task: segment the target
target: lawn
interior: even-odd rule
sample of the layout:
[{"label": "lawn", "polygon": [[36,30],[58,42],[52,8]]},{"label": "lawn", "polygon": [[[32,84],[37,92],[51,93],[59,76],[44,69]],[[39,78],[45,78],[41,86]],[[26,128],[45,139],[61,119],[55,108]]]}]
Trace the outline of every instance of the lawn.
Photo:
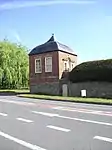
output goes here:
[{"label": "lawn", "polygon": [[14,94],[18,93],[22,94],[23,93],[29,93],[30,92],[29,89],[0,89],[0,93],[16,93]]},{"label": "lawn", "polygon": [[70,97],[56,96],[45,95],[31,94],[19,94],[21,95],[17,95],[21,97],[32,98],[38,99],[51,100],[59,101],[63,101],[67,102],[65,101],[69,102],[67,101],[72,102],[79,102],[86,103],[101,104],[106,104],[110,105],[108,104],[112,105],[112,99],[108,99],[98,98],[88,98],[74,97]]}]

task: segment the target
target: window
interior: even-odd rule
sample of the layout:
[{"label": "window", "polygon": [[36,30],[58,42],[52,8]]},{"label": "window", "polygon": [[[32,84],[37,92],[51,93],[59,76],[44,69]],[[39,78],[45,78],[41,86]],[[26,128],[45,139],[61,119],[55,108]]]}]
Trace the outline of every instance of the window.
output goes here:
[{"label": "window", "polygon": [[35,59],[35,73],[41,73],[42,71],[42,69],[41,58],[37,58],[39,59]]},{"label": "window", "polygon": [[75,68],[74,67],[74,63],[72,63],[72,68],[71,69]]},{"label": "window", "polygon": [[64,70],[67,70],[67,62],[65,62],[64,65]]},{"label": "window", "polygon": [[52,57],[45,57],[45,72],[52,72]]},{"label": "window", "polygon": [[64,69],[66,72],[69,68],[69,64],[68,61],[65,61],[64,64]]}]

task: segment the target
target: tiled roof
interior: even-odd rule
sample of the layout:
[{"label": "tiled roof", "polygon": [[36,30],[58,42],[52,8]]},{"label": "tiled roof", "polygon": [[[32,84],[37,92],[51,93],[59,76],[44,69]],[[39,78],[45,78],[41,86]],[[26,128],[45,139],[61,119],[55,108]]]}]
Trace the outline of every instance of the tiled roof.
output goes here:
[{"label": "tiled roof", "polygon": [[66,53],[72,54],[77,56],[72,49],[65,45],[60,43],[54,39],[54,35],[52,35],[50,39],[46,42],[45,43],[40,45],[36,47],[30,51],[29,55],[32,55],[44,53],[48,52],[59,51],[68,52]]}]

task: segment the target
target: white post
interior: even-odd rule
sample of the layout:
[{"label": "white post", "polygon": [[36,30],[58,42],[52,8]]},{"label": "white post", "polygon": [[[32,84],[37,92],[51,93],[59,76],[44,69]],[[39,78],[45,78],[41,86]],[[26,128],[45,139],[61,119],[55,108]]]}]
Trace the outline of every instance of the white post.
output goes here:
[{"label": "white post", "polygon": [[86,90],[81,90],[81,95],[82,97],[86,97]]}]

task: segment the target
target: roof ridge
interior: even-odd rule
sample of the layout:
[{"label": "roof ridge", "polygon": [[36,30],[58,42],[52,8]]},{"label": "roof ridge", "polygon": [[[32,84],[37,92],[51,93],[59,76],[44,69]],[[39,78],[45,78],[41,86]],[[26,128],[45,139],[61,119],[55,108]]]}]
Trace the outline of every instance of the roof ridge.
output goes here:
[{"label": "roof ridge", "polygon": [[48,41],[46,43],[53,41],[54,42],[55,41],[54,34],[52,34],[52,35]]},{"label": "roof ridge", "polygon": [[72,49],[68,46],[60,42],[57,42],[59,41],[54,38],[54,34],[52,34],[52,35],[48,41],[44,43],[37,46],[33,49],[32,50],[30,53],[31,55],[34,54],[45,53],[51,51],[49,52],[53,51],[57,51],[56,50],[65,52],[76,55],[74,51],[72,50],[74,49]]}]

